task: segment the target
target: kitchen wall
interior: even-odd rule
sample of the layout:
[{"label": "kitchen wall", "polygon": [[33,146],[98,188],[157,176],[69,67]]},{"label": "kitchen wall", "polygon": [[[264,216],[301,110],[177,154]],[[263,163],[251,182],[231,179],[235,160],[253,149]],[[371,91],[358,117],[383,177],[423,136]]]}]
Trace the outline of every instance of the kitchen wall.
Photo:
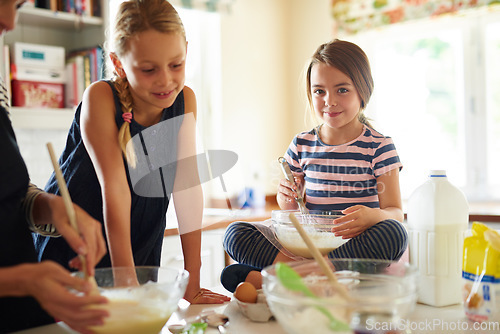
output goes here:
[{"label": "kitchen wall", "polygon": [[218,136],[219,148],[229,149],[239,153],[239,162],[225,177],[228,191],[242,186],[242,179],[246,180],[247,185],[258,188],[268,194],[275,193],[278,180],[282,177],[277,164],[277,158],[283,155],[295,134],[310,128],[304,124],[305,105],[305,96],[302,72],[309,57],[319,45],[333,37],[332,29],[333,21],[329,14],[330,0],[238,0],[233,3],[231,12],[222,16],[222,101],[221,130]]},{"label": "kitchen wall", "polygon": [[52,164],[46,146],[46,142],[51,142],[58,157],[62,152],[66,140],[67,130],[26,129],[15,129],[17,141],[23,157],[28,168],[31,180],[35,184],[40,188],[44,187],[53,170]]}]

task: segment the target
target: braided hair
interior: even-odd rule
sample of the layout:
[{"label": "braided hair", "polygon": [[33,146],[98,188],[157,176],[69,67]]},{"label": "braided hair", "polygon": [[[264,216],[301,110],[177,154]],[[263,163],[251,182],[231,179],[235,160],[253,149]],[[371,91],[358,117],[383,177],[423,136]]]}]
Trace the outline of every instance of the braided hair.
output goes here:
[{"label": "braided hair", "polygon": [[[184,26],[175,8],[167,0],[130,0],[121,3],[115,19],[113,33],[110,40],[112,52],[119,58],[123,56],[129,51],[131,39],[138,34],[152,29],[162,33],[177,33],[186,40]],[[123,113],[131,113],[133,116],[134,103],[126,76],[120,76],[115,72],[113,78],[114,84],[118,94]],[[130,123],[125,121],[119,130],[119,141],[121,149],[126,158],[128,163],[134,168],[136,164],[136,156],[132,145],[127,145],[131,138],[130,127]]]}]

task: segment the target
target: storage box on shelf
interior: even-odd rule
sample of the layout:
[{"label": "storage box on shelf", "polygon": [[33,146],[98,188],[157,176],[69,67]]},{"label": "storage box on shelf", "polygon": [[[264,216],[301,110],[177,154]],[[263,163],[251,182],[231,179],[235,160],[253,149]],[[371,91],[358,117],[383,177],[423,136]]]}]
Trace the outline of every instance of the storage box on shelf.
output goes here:
[{"label": "storage box on shelf", "polygon": [[16,80],[12,80],[12,106],[34,108],[64,108],[64,83],[58,83],[60,84],[43,82]]},{"label": "storage box on shelf", "polygon": [[64,67],[65,59],[65,51],[63,47],[19,42],[15,42],[13,45],[13,55],[12,59],[14,64],[19,67],[31,68],[35,69],[39,68],[48,69],[60,69]]},{"label": "storage box on shelf", "polygon": [[20,107],[43,108],[47,107],[54,108],[64,108],[64,90],[65,78],[64,74],[65,60],[65,51],[63,47],[28,43],[16,42],[12,48],[12,62],[11,66],[12,84],[12,105]]},{"label": "storage box on shelf", "polygon": [[[107,6],[103,6],[106,2],[94,0],[90,3],[97,7],[102,17],[90,16],[85,12],[81,15],[68,12],[37,8],[32,6],[26,6],[20,9],[18,23],[15,29],[4,36],[0,38],[0,50],[6,45],[12,49],[14,44],[18,42],[62,47],[67,51],[78,50],[92,48],[103,43],[104,39],[105,22],[102,18],[107,17]],[[15,128],[40,129],[68,129],[74,114],[74,103],[61,106],[67,108],[38,108],[13,107],[11,113],[13,124]],[[24,68],[16,68],[18,75],[26,72]],[[39,82],[39,80],[28,80],[24,77],[23,81]],[[65,64],[61,72],[66,76]],[[44,91],[48,96],[55,92]],[[18,82],[13,85],[19,85],[27,83]],[[2,68],[0,71],[5,72],[6,68]],[[64,94],[61,89],[57,92]],[[73,98],[79,100],[81,96]],[[51,89],[57,88],[54,85]],[[2,53],[4,58],[6,53]],[[6,72],[1,74],[5,76]]]}]

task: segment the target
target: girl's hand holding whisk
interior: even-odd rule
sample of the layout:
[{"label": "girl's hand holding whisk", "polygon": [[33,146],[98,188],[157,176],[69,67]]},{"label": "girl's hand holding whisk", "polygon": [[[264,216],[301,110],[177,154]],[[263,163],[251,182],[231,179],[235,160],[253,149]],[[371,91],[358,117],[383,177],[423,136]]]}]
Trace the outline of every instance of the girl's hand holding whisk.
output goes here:
[{"label": "girl's hand holding whisk", "polygon": [[298,194],[302,192],[300,185],[302,184],[302,179],[299,177],[294,177],[295,183],[293,183],[284,178],[279,181],[277,192],[277,200],[279,207],[283,210],[294,210],[298,209],[298,205],[295,199],[300,198]]}]

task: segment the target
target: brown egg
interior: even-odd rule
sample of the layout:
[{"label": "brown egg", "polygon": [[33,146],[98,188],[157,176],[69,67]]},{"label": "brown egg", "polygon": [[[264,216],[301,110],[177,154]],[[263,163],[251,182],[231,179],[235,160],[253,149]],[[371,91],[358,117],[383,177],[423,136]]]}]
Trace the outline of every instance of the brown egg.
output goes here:
[{"label": "brown egg", "polygon": [[257,302],[258,294],[256,289],[252,284],[245,282],[243,282],[239,284],[235,290],[234,295],[235,298],[242,302],[249,303],[255,303]]}]

